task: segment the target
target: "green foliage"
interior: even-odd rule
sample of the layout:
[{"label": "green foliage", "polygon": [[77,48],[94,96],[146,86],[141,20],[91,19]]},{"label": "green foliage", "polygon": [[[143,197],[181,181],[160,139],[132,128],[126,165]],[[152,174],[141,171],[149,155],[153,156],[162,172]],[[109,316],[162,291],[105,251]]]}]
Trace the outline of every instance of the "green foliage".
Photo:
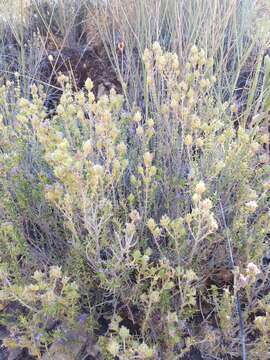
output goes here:
[{"label": "green foliage", "polygon": [[[268,114],[269,92],[269,58],[262,56],[267,39],[252,21],[259,10],[235,1],[156,1],[156,8],[150,8],[151,2],[138,0],[127,8],[124,1],[112,1],[106,6],[99,6],[99,16],[106,15],[106,22],[98,22],[100,35],[119,73],[123,86],[123,94],[110,93],[95,100],[92,81],[87,79],[84,89],[75,91],[67,77],[60,75],[58,80],[63,94],[53,114],[44,107],[46,95],[42,86],[25,83],[27,66],[10,81],[1,76],[0,97],[0,169],[1,321],[13,331],[3,344],[8,347],[26,347],[37,359],[62,335],[58,327],[48,332],[48,323],[55,321],[75,329],[77,316],[84,309],[92,315],[88,330],[98,336],[97,342],[105,359],[179,359],[196,347],[207,357],[219,358],[241,356],[243,341],[249,358],[267,359],[269,346],[269,306],[268,285],[269,267],[260,265],[267,251],[269,228],[269,160],[264,145],[269,139],[263,127]],[[240,113],[234,96],[238,79],[256,45],[259,53],[256,66],[252,73],[244,111]],[[60,13],[65,14],[66,3],[60,1],[51,19],[62,35],[70,33],[68,15],[62,25]],[[125,51],[120,65],[108,17],[108,13],[117,31],[125,35]],[[15,320],[4,314],[5,309],[19,307]],[[52,31],[40,8],[40,17],[45,28]],[[260,88],[262,66],[266,72]],[[109,328],[101,330],[101,318]],[[95,5],[84,2],[89,11]],[[116,20],[120,13],[122,21]]]},{"label": "green foliage", "polygon": [[10,335],[4,341],[4,346],[11,348],[28,348],[31,354],[41,360],[42,353],[41,352],[43,347],[47,348],[52,342],[61,337],[61,333],[57,330],[50,330],[50,323],[57,321],[65,321],[70,326],[74,326],[77,312],[78,297],[78,293],[76,285],[70,281],[68,277],[63,276],[59,267],[54,266],[50,268],[48,276],[40,271],[36,271],[32,277],[34,282],[29,285],[16,284],[12,282],[13,273],[5,272],[1,270],[1,305],[7,304],[11,305],[16,302],[22,306],[24,310],[14,321],[3,323],[9,325],[11,329]]}]

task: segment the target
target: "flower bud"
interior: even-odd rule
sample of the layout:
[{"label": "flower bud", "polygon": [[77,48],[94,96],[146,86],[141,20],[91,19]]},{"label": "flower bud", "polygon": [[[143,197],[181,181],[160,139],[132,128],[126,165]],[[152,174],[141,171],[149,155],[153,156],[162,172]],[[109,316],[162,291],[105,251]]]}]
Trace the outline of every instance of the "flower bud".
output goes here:
[{"label": "flower bud", "polygon": [[151,152],[146,152],[143,156],[144,161],[144,165],[147,167],[149,167],[151,165],[153,158],[153,154],[149,153]]},{"label": "flower bud", "polygon": [[138,136],[142,136],[144,134],[144,130],[142,126],[138,126],[137,130],[136,128],[136,133]]},{"label": "flower bud", "polygon": [[256,201],[254,200],[247,202],[245,205],[248,211],[252,213],[255,212],[258,206]]},{"label": "flower bud", "polygon": [[92,90],[94,85],[93,84],[92,80],[88,78],[85,83],[85,88],[89,91],[91,91]]},{"label": "flower bud", "polygon": [[206,187],[203,181],[201,181],[196,185],[195,190],[196,193],[201,195],[202,194],[206,191]]},{"label": "flower bud", "polygon": [[190,146],[192,145],[193,141],[192,136],[191,135],[187,135],[185,138],[184,143],[185,141],[185,145]]},{"label": "flower bud", "polygon": [[142,118],[141,114],[138,110],[134,115],[133,120],[137,123],[141,122]]}]

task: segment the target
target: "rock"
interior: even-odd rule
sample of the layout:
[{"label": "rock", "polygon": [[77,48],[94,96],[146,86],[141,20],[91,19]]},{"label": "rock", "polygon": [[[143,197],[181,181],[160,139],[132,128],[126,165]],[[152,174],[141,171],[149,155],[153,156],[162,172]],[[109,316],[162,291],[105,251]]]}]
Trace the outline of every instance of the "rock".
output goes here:
[{"label": "rock", "polygon": [[0,360],[7,360],[8,358],[8,353],[6,349],[5,348],[1,348],[0,346]]},{"label": "rock", "polygon": [[16,349],[9,350],[9,354],[7,358],[7,360],[35,360],[36,358],[30,355],[29,354],[27,349],[16,348]]},{"label": "rock", "polygon": [[43,355],[42,360],[52,360],[50,359],[59,360],[77,360],[89,357],[92,359],[101,360],[99,350],[97,346],[89,334],[85,331],[81,329],[77,330],[62,329],[64,334],[62,339],[60,339],[54,343],[50,347],[49,352]]},{"label": "rock", "polygon": [[9,335],[9,333],[6,327],[2,325],[0,325],[0,341],[1,341]]},{"label": "rock", "polygon": [[21,348],[16,348],[14,349],[9,349],[8,357],[7,360],[15,360],[22,359],[22,357],[24,350]]}]

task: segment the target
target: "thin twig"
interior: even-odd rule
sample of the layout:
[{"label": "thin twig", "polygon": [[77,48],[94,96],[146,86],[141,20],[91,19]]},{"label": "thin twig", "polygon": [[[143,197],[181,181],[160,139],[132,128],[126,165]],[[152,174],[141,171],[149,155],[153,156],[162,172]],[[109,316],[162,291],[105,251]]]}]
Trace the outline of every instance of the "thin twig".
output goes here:
[{"label": "thin twig", "polygon": [[[244,326],[244,321],[240,302],[238,290],[236,293],[236,302],[237,310],[239,318],[240,338],[241,345],[242,349],[242,358],[243,360],[247,360],[246,349],[245,335]],[[226,231],[227,242],[229,251],[230,260],[232,269],[236,266],[234,261],[232,249],[231,240],[228,234],[228,229],[221,201],[218,202],[220,202],[220,206],[222,218]]]}]

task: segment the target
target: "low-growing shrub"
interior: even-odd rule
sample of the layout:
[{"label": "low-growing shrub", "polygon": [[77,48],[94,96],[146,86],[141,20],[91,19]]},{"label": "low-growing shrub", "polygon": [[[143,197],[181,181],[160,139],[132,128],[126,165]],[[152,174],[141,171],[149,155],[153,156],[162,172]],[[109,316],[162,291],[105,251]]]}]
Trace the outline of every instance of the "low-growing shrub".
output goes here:
[{"label": "low-growing shrub", "polygon": [[[23,300],[18,292],[24,291],[21,282],[28,281],[31,268],[47,269],[49,265],[61,265],[64,272],[78,285],[79,304],[91,314],[95,333],[100,335],[99,344],[105,359],[177,359],[191,354],[192,349],[197,348],[206,357],[219,358],[240,356],[246,352],[255,358],[267,358],[269,330],[267,324],[269,306],[267,277],[269,268],[260,265],[267,248],[267,237],[269,233],[269,165],[263,146],[264,140],[255,115],[252,128],[246,128],[240,121],[236,128],[234,104],[220,102],[215,96],[214,85],[216,81],[212,59],[207,58],[204,51],[193,46],[187,63],[183,68],[175,54],[163,51],[157,42],[143,53],[147,85],[145,101],[151,103],[151,109],[135,107],[132,112],[126,112],[124,98],[113,91],[95,101],[92,82],[89,78],[85,84],[85,91],[74,92],[67,78],[63,75],[58,78],[63,88],[63,94],[54,116],[48,116],[43,106],[45,96],[40,88],[32,86],[30,99],[20,98],[19,86],[9,83],[0,87],[1,131],[1,151],[0,160],[2,205],[1,210],[1,268],[10,268],[18,289],[8,282],[4,286],[4,301],[10,300],[7,294],[16,294],[15,300]],[[35,328],[37,314],[31,308],[24,328]],[[38,353],[32,338],[28,336],[24,345]],[[65,317],[73,318],[73,309],[66,301]]]}]

